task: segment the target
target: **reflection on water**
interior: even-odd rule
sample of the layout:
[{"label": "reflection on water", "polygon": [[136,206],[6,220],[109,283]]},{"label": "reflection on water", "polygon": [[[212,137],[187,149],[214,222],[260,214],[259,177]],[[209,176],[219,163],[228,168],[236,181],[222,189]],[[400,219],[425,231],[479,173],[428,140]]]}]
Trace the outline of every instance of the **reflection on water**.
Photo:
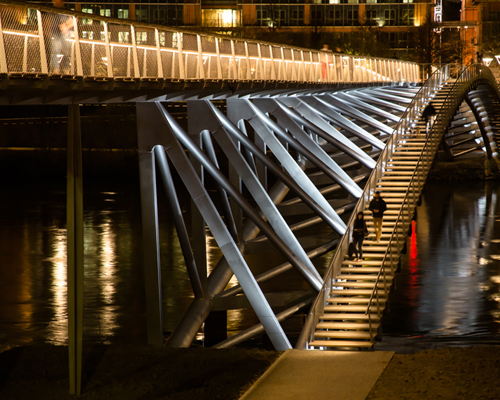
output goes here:
[{"label": "reflection on water", "polygon": [[[499,186],[489,183],[476,186],[428,185],[414,227],[416,234],[410,238],[401,273],[396,277],[396,289],[391,296],[390,313],[385,317],[383,346],[396,337],[429,342],[447,340],[456,342],[479,341],[497,341],[500,323],[500,211],[497,199]],[[0,199],[2,211],[0,222],[0,349],[10,345],[45,342],[61,345],[67,341],[66,276],[65,186],[50,185],[46,187],[27,185],[6,187]],[[85,295],[84,324],[84,340],[88,342],[112,342],[145,343],[146,335],[144,280],[141,266],[142,252],[139,192],[135,185],[110,189],[110,184],[85,187],[84,207]],[[160,210],[161,227],[164,324],[166,331],[171,331],[189,305],[193,295],[175,230],[167,221],[165,208]],[[278,278],[262,284],[264,291],[295,291],[309,288],[298,273],[291,270]],[[246,259],[256,275],[283,262],[283,258],[269,247],[263,251],[247,254]],[[228,312],[229,336],[258,322],[253,310],[232,310]],[[213,238],[209,236],[207,242],[209,272],[218,263],[221,253]],[[322,272],[328,265],[330,254],[313,261]],[[287,322],[287,329],[297,332],[303,320]],[[318,235],[321,228],[315,227],[306,235]],[[234,277],[228,285],[238,284]]]},{"label": "reflection on water", "polygon": [[500,212],[497,200],[499,184],[447,184],[427,184],[422,205],[418,210],[417,220],[413,224],[415,233],[409,241],[408,251],[402,262],[402,272],[395,278],[396,289],[390,296],[390,310],[383,323],[384,341],[392,342],[390,336],[407,337],[408,341],[402,344],[426,342],[428,347],[444,341],[455,343],[469,343],[488,340],[500,343],[499,304],[495,299],[500,298],[500,226],[497,222]]}]

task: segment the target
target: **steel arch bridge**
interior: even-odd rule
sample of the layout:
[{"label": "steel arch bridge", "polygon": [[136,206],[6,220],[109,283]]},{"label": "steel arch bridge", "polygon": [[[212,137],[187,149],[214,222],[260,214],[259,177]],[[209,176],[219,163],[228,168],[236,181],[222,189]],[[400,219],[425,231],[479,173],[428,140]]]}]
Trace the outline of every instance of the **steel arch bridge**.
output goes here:
[{"label": "steel arch bridge", "polygon": [[[71,392],[80,393],[83,292],[83,252],[81,142],[78,104],[136,102],[140,169],[149,344],[163,346],[163,310],[158,219],[157,180],[167,188],[168,207],[174,220],[193,290],[193,302],[167,341],[167,346],[188,347],[213,308],[253,307],[261,323],[216,345],[225,348],[265,331],[279,351],[292,347],[281,322],[299,311],[311,309],[297,347],[346,347],[333,342],[314,344],[316,332],[333,288],[337,287],[352,228],[352,216],[363,209],[375,189],[390,175],[404,175],[393,166],[397,156],[413,161],[402,169],[411,175],[403,188],[386,190],[395,195],[404,194],[394,213],[385,247],[376,255],[378,272],[370,272],[371,294],[355,295],[369,321],[358,347],[371,343],[377,328],[373,310],[379,315],[384,306],[380,286],[387,286],[394,259],[398,259],[407,225],[431,163],[440,143],[448,157],[456,157],[482,148],[489,159],[498,159],[496,136],[499,131],[499,88],[488,69],[479,65],[452,71],[447,67],[434,74],[424,86],[418,86],[418,66],[408,62],[338,54],[185,31],[12,2],[0,2],[0,101],[5,105],[46,104],[68,104],[68,301]],[[310,286],[310,290],[285,296],[263,293],[259,283],[270,280],[293,268]],[[267,271],[254,277],[245,259],[248,248],[271,244],[286,258],[285,264],[269,266]],[[193,199],[191,230],[187,228],[171,175],[174,168]],[[415,136],[422,122],[422,111],[429,102],[439,102],[439,114],[431,134],[424,138]],[[307,247],[300,242],[300,230],[322,225],[331,232],[319,246]],[[187,100],[188,127],[185,131],[168,112],[168,101]],[[210,234],[225,255],[208,275],[205,244]],[[310,260],[335,248],[336,252],[326,275],[320,274]],[[62,48],[55,47],[54,39],[62,22],[72,27],[62,36]],[[209,174],[217,189],[217,195],[207,192],[205,176]],[[225,100],[226,114],[212,100]],[[239,285],[226,288],[234,273]],[[285,305],[279,314],[272,310],[277,304]],[[289,223],[290,214],[300,222]]]}]

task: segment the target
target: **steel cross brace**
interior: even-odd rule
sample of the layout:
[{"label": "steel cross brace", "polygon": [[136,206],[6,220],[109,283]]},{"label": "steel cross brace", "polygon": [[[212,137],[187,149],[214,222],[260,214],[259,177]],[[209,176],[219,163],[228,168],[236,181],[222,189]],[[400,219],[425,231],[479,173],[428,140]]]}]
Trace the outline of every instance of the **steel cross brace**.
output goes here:
[{"label": "steel cross brace", "polygon": [[164,147],[167,155],[183,180],[191,196],[197,205],[226,259],[241,285],[259,319],[263,325],[271,341],[277,350],[284,350],[292,348],[283,330],[246,263],[237,245],[232,238],[199,178],[188,160],[184,150],[177,139],[176,134],[183,134],[179,131],[180,128],[172,117],[168,118],[168,115],[160,103],[141,104],[141,109],[148,108],[148,115],[156,120],[155,126],[163,126],[161,143]]}]

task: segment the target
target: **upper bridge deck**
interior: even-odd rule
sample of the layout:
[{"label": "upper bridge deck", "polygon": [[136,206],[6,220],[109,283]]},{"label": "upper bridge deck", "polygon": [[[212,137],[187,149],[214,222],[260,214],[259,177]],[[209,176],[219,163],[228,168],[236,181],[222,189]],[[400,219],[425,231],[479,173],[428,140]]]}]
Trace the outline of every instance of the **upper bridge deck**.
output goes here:
[{"label": "upper bridge deck", "polygon": [[342,86],[364,86],[418,81],[418,66],[414,63],[396,60],[349,55],[170,28],[163,26],[103,17],[66,10],[16,2],[2,1],[0,5],[0,53],[1,93],[4,104],[44,103],[145,101],[210,97],[224,97],[235,94],[246,94],[263,90],[318,89]]}]

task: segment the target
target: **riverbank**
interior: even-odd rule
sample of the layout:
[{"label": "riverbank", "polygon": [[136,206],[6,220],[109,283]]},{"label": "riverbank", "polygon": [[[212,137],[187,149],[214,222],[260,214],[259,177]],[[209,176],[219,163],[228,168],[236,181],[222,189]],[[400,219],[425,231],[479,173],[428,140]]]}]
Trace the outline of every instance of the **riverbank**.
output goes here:
[{"label": "riverbank", "polygon": [[[114,345],[86,348],[83,372],[83,393],[78,399],[100,400],[105,399],[150,399],[201,400],[218,399],[237,400],[266,369],[278,358],[281,352],[238,349],[217,350],[200,348],[184,349],[156,349],[149,347],[135,347]],[[464,348],[447,348],[423,351],[413,354],[396,354],[380,377],[366,400],[477,399],[500,399],[500,346],[479,346]],[[68,367],[66,346],[38,346],[14,348],[0,354],[0,399],[32,400],[36,394],[37,400],[63,400],[76,398],[68,394]]]},{"label": "riverbank", "polygon": [[[82,386],[83,392],[79,399],[97,400],[106,399],[135,400],[140,399],[211,400],[215,399],[224,400],[238,399],[265,370],[282,354],[275,351],[236,349],[219,350],[200,348],[181,349],[155,348],[145,346],[105,345],[84,346],[84,358]],[[0,399],[5,400],[55,400],[75,399],[68,394],[68,347],[44,345],[13,348],[0,354]]]}]

